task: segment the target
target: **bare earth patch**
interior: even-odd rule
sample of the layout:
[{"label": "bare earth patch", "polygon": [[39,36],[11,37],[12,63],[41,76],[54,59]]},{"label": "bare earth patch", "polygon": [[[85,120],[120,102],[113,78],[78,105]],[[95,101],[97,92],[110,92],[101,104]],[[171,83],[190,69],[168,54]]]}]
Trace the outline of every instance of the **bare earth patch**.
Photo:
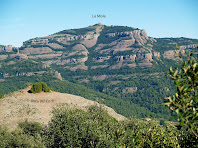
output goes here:
[{"label": "bare earth patch", "polygon": [[[99,103],[83,98],[82,97],[69,94],[56,92],[46,93],[42,92],[37,94],[28,93],[27,91],[31,88],[29,86],[28,88],[12,93],[8,95],[4,98],[0,100],[0,124],[2,125],[6,125],[8,128],[13,129],[17,126],[19,122],[22,122],[26,120],[31,121],[36,121],[41,123],[46,124],[50,121],[52,115],[51,114],[52,109],[56,106],[56,105],[65,103],[69,105],[70,106],[84,109],[88,106],[93,105],[99,105]],[[121,115],[117,114],[113,109],[106,106],[104,106],[104,107],[110,115],[118,120],[122,120],[127,119]]]}]

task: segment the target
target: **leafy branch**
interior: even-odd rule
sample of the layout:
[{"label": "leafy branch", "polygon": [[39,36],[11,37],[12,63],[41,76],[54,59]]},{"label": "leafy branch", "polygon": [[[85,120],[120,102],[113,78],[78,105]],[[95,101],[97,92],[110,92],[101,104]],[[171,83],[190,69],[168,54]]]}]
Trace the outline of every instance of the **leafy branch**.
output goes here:
[{"label": "leafy branch", "polygon": [[172,66],[171,66],[168,74],[173,81],[173,82],[176,87],[177,91],[173,96],[169,96],[168,98],[165,98],[165,102],[164,104],[169,107],[172,111],[175,111],[180,122],[180,126],[184,126],[191,130],[194,135],[194,136],[198,137],[198,58],[194,56],[192,51],[191,50],[187,56],[187,60],[185,60],[184,56],[181,54],[180,47],[176,45],[176,54],[178,54],[178,58],[182,61],[183,61],[181,64],[181,68],[176,68],[173,70]]}]

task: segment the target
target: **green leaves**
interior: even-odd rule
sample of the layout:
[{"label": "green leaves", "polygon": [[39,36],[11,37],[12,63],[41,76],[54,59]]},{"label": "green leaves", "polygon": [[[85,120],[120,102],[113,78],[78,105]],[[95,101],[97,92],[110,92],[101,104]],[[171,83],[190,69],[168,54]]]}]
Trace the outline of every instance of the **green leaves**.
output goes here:
[{"label": "green leaves", "polygon": [[[63,105],[53,110],[53,116],[51,121],[46,132],[46,139],[47,147],[111,147],[114,143],[114,136],[113,138],[115,126],[119,123],[115,121],[113,117],[109,116],[105,110],[102,107],[94,106],[89,107],[86,111],[79,109]],[[118,131],[118,138],[121,133],[123,132]],[[50,144],[48,141],[50,141],[51,140]]]},{"label": "green leaves", "polygon": [[[177,91],[174,96],[170,96],[165,100],[164,104],[177,113],[177,116],[180,121],[180,125],[189,128],[192,132],[194,136],[198,137],[198,115],[197,117],[198,111],[198,95],[197,97],[198,91],[198,66],[198,62],[193,56],[192,52],[189,52],[189,56],[187,61],[184,61],[181,65],[181,69],[175,68],[177,69],[173,70],[172,66],[171,66],[168,74],[173,81],[176,87]],[[181,59],[181,55],[179,52],[179,56]],[[175,47],[178,48],[178,46]]]},{"label": "green leaves", "polygon": [[184,125],[184,121],[181,121],[180,124],[182,127]]},{"label": "green leaves", "polygon": [[175,78],[178,73],[178,69],[176,69],[173,74],[173,75]]},{"label": "green leaves", "polygon": [[170,70],[171,75],[173,73],[173,69],[171,65]]},{"label": "green leaves", "polygon": [[197,65],[197,63],[194,63],[192,67],[193,67],[193,70],[194,72]]},{"label": "green leaves", "polygon": [[31,93],[40,93],[42,91],[46,92],[50,92],[54,90],[50,87],[47,87],[47,84],[43,82],[38,82],[34,84],[33,84],[32,88],[30,90]]}]

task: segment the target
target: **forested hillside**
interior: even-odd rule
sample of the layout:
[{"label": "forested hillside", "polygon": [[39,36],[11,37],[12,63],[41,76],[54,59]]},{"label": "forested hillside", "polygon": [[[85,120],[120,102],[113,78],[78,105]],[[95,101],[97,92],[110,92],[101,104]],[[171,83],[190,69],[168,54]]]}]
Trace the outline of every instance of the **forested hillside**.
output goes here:
[{"label": "forested hillside", "polygon": [[45,37],[35,38],[24,42],[20,48],[1,46],[0,53],[0,93],[5,94],[23,88],[25,88],[26,84],[33,83],[41,81],[45,82],[57,91],[75,94],[93,100],[100,102],[112,107],[118,112],[128,117],[133,116],[140,117],[153,117],[171,119],[171,113],[168,108],[165,108],[163,104],[163,98],[171,95],[175,92],[175,88],[169,78],[165,76],[168,72],[170,66],[176,67],[178,60],[175,50],[175,44],[180,45],[179,49],[184,56],[187,51],[195,49],[198,43],[198,39],[180,38],[153,38],[148,36],[145,30],[124,26],[107,26],[99,23],[88,27],[77,29],[64,30]]}]

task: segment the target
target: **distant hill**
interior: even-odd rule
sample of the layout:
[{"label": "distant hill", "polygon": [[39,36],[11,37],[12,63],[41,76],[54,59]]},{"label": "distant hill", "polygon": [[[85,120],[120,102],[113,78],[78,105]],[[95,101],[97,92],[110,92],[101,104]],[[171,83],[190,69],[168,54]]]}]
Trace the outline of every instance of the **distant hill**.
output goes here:
[{"label": "distant hill", "polygon": [[[43,92],[35,94],[29,93],[28,94],[28,90],[32,87],[27,87],[27,88],[12,93],[7,95],[2,99],[0,101],[0,121],[1,125],[5,125],[13,129],[17,126],[19,122],[22,122],[26,120],[31,121],[35,121],[46,124],[50,121],[51,117],[51,112],[54,106],[55,107],[61,105],[67,104],[71,107],[75,107],[83,109],[87,109],[85,108],[92,105],[98,105],[100,104],[94,101],[88,100],[79,96],[63,93],[55,92],[45,93]],[[118,121],[126,119],[125,117],[121,115],[116,113],[113,109],[103,105],[104,109],[106,109],[109,115],[117,119]]]},{"label": "distant hill", "polygon": [[[22,46],[18,49],[2,46],[0,48],[0,93],[6,94],[25,87],[26,83],[31,83],[43,81],[54,86],[63,93],[69,89],[62,89],[64,86],[61,81],[66,80],[84,87],[95,91],[121,101],[123,103],[117,103],[120,101],[115,101],[114,104],[110,103],[108,105],[121,113],[122,107],[128,111],[123,111],[122,114],[128,116],[147,117],[153,117],[170,119],[171,114],[168,109],[163,106],[163,98],[174,93],[175,89],[171,81],[165,75],[168,71],[170,66],[176,67],[178,59],[175,53],[175,44],[180,46],[180,50],[184,56],[188,51],[196,48],[198,43],[198,39],[180,38],[153,38],[147,35],[146,31],[136,28],[124,26],[107,26],[100,23],[83,28],[64,30],[45,37],[39,37],[25,41]],[[140,114],[131,110],[135,105],[140,110]],[[59,82],[53,83],[57,80]]]}]

